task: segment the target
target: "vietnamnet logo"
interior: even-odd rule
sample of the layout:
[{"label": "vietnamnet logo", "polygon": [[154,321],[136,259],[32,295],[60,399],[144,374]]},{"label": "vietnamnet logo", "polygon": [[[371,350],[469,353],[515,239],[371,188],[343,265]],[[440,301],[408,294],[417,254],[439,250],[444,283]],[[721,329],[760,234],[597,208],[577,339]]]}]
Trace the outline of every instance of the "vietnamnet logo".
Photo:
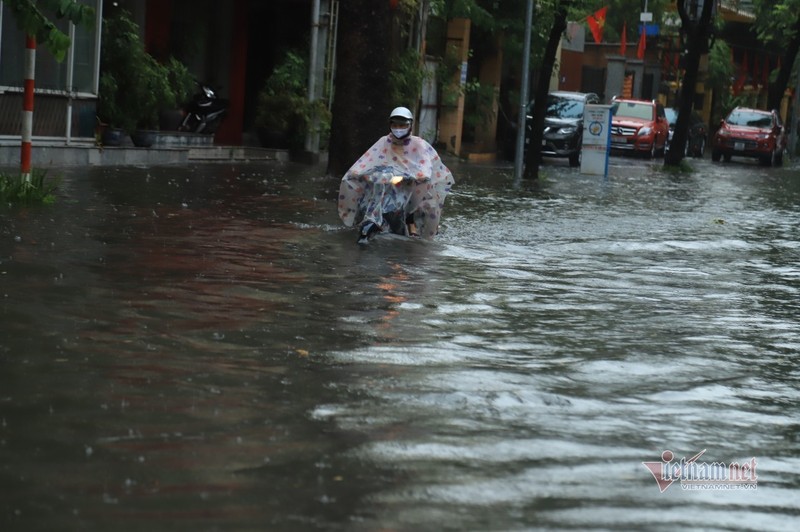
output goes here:
[{"label": "vietnamnet logo", "polygon": [[757,490],[757,461],[755,457],[744,463],[732,462],[728,464],[721,462],[701,462],[697,460],[707,451],[704,449],[692,457],[676,460],[673,452],[669,450],[662,451],[661,462],[641,462],[654,477],[661,494],[675,482],[680,482],[682,490]]}]

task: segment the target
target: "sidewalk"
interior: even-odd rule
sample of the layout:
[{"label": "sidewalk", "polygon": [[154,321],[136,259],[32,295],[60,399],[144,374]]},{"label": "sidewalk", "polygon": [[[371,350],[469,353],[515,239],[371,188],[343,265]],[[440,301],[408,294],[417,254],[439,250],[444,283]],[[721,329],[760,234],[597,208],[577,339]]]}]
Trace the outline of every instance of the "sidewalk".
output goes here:
[{"label": "sidewalk", "polygon": [[[34,140],[32,150],[32,165],[36,168],[48,168],[93,166],[160,166],[226,162],[298,162],[313,165],[327,162],[328,152],[322,152],[316,155],[309,153],[295,153],[290,155],[289,150],[248,146],[223,146],[210,144],[192,145],[176,142],[158,145],[147,148],[136,147],[128,140],[126,145],[115,147],[106,147],[94,143],[88,139],[81,139],[67,146],[63,139]],[[0,138],[0,169],[16,169],[20,165],[21,149],[19,139]],[[442,157],[449,168],[464,166],[483,168],[513,168],[513,163],[498,159],[486,160],[464,159],[443,152]]]},{"label": "sidewalk", "polygon": [[[32,163],[34,167],[114,166],[180,165],[199,162],[256,161],[278,161],[285,162],[289,160],[289,150],[274,149],[251,146],[224,146],[214,145],[211,136],[182,133],[161,133],[152,147],[146,148],[135,147],[128,139],[124,145],[116,147],[105,147],[97,144],[91,139],[78,139],[67,145],[63,139],[34,139],[32,149]],[[20,139],[0,138],[0,168],[12,168],[19,165],[21,154]]]}]

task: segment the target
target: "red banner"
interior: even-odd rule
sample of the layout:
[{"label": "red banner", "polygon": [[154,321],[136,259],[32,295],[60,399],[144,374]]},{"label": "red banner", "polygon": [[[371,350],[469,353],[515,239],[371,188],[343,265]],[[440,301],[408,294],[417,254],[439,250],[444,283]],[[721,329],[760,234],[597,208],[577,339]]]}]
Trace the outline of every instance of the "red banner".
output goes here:
[{"label": "red banner", "polygon": [[602,42],[602,35],[605,24],[608,7],[604,6],[591,15],[587,16],[587,22],[592,33],[594,39],[596,43]]}]

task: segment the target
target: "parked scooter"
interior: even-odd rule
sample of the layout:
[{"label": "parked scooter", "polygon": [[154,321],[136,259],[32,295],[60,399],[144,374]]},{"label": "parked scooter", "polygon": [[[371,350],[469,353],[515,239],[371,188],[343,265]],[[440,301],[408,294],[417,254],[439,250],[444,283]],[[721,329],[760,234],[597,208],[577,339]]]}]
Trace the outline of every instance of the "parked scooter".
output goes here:
[{"label": "parked scooter", "polygon": [[228,100],[217,97],[216,92],[209,86],[203,83],[197,82],[200,89],[186,107],[186,113],[178,129],[181,131],[212,134],[215,133],[227,110],[228,104]]}]

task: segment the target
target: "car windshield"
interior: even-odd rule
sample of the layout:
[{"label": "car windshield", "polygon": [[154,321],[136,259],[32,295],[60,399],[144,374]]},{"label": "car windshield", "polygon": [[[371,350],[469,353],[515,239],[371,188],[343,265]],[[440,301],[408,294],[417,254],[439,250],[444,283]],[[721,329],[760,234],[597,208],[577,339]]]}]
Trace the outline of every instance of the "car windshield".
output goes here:
[{"label": "car windshield", "polygon": [[614,116],[625,118],[632,118],[648,120],[653,120],[653,105],[648,103],[630,102],[613,102],[611,111]]},{"label": "car windshield", "polygon": [[574,119],[578,119],[583,117],[584,107],[584,103],[582,100],[572,99],[552,95],[548,95],[545,116],[551,118]]},{"label": "car windshield", "polygon": [[772,115],[767,113],[743,110],[734,110],[729,115],[726,120],[729,125],[744,126],[763,128],[768,128],[772,127]]}]

